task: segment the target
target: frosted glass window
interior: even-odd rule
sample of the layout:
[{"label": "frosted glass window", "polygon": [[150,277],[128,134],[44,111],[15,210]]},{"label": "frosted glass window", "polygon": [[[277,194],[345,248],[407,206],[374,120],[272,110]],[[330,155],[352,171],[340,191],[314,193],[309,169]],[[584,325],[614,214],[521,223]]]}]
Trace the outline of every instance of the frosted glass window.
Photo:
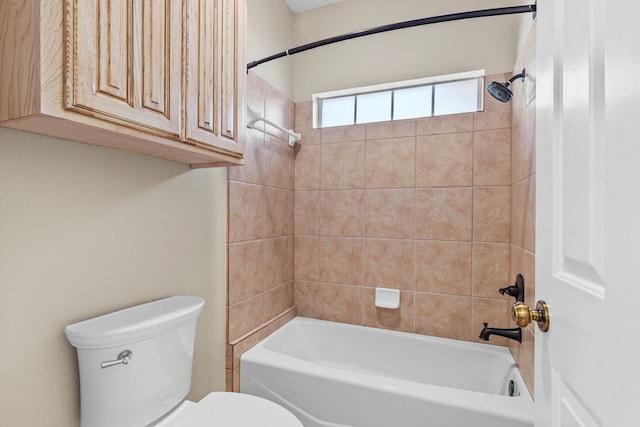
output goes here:
[{"label": "frosted glass window", "polygon": [[482,108],[483,86],[484,78],[481,71],[468,72],[393,83],[388,83],[365,87],[341,90],[314,95],[317,115],[314,119],[314,127],[329,127],[385,121],[409,119],[442,115],[475,112]]},{"label": "frosted glass window", "polygon": [[430,86],[422,86],[403,89],[398,89],[394,91],[393,110],[393,119],[397,120],[431,116],[432,92],[434,87]]},{"label": "frosted glass window", "polygon": [[435,85],[434,115],[441,115],[474,112],[478,111],[479,101],[479,79],[473,79],[440,84]]},{"label": "frosted glass window", "polygon": [[321,119],[321,127],[327,127],[347,125],[352,125],[354,122],[355,96],[345,96],[347,97],[331,98],[322,100]]},{"label": "frosted glass window", "polygon": [[385,91],[359,95],[357,98],[357,107],[356,124],[384,121],[391,121],[391,101],[392,91]]}]

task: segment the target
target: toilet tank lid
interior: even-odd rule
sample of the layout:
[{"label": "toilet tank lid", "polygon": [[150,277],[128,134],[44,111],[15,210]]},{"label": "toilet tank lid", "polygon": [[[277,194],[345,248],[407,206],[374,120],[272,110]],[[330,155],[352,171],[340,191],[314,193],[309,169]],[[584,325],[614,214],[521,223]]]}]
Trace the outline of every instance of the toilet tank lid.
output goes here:
[{"label": "toilet tank lid", "polygon": [[204,300],[200,297],[194,296],[175,296],[135,306],[69,325],[65,327],[65,333],[70,343],[77,348],[105,348],[130,343],[162,334],[198,317],[204,304]]}]

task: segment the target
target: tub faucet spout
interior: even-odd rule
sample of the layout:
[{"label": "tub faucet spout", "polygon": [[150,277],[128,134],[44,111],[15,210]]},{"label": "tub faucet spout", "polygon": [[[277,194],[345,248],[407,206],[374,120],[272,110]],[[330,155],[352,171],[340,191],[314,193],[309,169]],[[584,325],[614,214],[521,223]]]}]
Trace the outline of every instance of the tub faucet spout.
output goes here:
[{"label": "tub faucet spout", "polygon": [[479,338],[483,340],[488,341],[491,335],[496,335],[501,336],[521,342],[522,338],[521,327],[504,329],[500,328],[492,328],[488,327],[488,323],[484,322],[484,327],[480,333]]}]

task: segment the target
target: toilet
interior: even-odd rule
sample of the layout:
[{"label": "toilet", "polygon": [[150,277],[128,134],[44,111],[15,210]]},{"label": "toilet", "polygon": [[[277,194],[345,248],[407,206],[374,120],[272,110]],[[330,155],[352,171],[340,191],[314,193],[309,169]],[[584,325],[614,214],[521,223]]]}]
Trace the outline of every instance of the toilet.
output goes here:
[{"label": "toilet", "polygon": [[70,343],[76,348],[79,368],[81,409],[81,427],[216,427],[303,427],[302,423],[288,410],[266,399],[240,393],[212,392],[196,403],[184,399],[191,388],[191,374],[197,319],[204,305],[203,298],[192,296],[175,296],[129,308],[66,326],[65,333]]}]

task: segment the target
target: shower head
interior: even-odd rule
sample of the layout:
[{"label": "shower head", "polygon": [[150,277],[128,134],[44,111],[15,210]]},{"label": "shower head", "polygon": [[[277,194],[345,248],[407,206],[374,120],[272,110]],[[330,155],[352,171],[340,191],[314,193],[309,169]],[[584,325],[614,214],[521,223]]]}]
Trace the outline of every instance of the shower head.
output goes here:
[{"label": "shower head", "polygon": [[501,102],[506,103],[510,102],[513,96],[513,92],[508,88],[515,80],[520,79],[523,81],[525,80],[525,69],[523,69],[521,73],[514,76],[506,82],[502,83],[494,81],[487,86],[487,90],[493,97]]}]

